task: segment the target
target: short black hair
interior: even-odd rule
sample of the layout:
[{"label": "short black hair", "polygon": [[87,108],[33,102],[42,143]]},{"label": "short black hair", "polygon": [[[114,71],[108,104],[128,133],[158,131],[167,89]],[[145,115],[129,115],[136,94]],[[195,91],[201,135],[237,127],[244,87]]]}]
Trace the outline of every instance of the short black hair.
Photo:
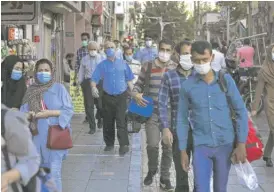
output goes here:
[{"label": "short black hair", "polygon": [[212,44],[212,49],[216,49],[219,48],[219,44],[215,42],[210,43]]},{"label": "short black hair", "polygon": [[190,46],[191,44],[191,40],[187,38],[184,39],[184,40],[179,43],[175,46],[175,51],[179,54],[180,54],[181,46],[182,48],[185,44],[186,45]]},{"label": "short black hair", "polygon": [[124,52],[130,49],[133,51],[133,48],[130,46],[126,46],[123,48]]},{"label": "short black hair", "polygon": [[205,50],[209,50],[210,54],[212,54],[212,48],[211,44],[207,41],[195,41],[192,45],[191,50],[191,54],[193,54],[195,52],[202,55],[205,53]]},{"label": "short black hair", "polygon": [[246,45],[250,45],[250,39],[244,39],[244,40],[243,44]]},{"label": "short black hair", "polygon": [[172,50],[174,48],[174,44],[173,41],[172,41],[168,39],[162,39],[159,43],[159,50],[162,44],[172,45],[171,46]]},{"label": "short black hair", "polygon": [[72,57],[74,57],[74,54],[72,53],[67,53],[65,58]]},{"label": "short black hair", "polygon": [[87,36],[89,40],[90,38],[90,34],[86,32],[85,32],[81,34],[81,37],[86,36]]}]

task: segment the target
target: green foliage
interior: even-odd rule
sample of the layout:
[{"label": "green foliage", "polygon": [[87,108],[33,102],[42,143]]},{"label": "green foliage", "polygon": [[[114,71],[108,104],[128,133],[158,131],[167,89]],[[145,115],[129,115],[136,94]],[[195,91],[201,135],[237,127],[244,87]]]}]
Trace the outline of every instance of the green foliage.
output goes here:
[{"label": "green foliage", "polygon": [[231,10],[231,15],[230,13],[231,19],[232,22],[243,19],[246,16],[247,12],[247,3],[249,2],[245,1],[220,1],[216,3],[219,8],[223,6],[229,6]]},{"label": "green foliage", "polygon": [[145,5],[145,10],[137,16],[137,20],[139,21],[139,25],[137,27],[137,31],[140,38],[142,33],[152,36],[156,40],[160,40],[160,25],[158,21],[159,20],[147,18],[148,17],[162,17],[164,22],[175,22],[174,24],[170,24],[165,26],[163,33],[163,38],[167,38],[177,42],[181,40],[186,37],[193,38],[194,31],[193,30],[194,22],[193,17],[191,17],[189,13],[186,9],[186,5],[182,2],[178,1],[147,1]]}]

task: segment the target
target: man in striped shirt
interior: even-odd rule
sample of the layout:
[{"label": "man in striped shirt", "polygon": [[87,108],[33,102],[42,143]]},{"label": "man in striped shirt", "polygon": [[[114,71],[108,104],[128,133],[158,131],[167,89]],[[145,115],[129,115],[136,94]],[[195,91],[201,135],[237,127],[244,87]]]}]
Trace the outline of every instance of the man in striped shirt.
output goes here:
[{"label": "man in striped shirt", "polygon": [[[177,108],[178,104],[181,85],[188,77],[194,74],[193,70],[193,65],[191,59],[191,42],[185,39],[185,40],[179,43],[175,48],[176,52],[175,53],[178,58],[179,64],[176,69],[170,70],[163,75],[162,81],[158,99],[158,104],[160,123],[160,127],[162,130],[163,134],[162,138],[164,143],[169,146],[172,146],[173,150],[173,160],[175,165],[176,177],[176,187],[175,192],[184,192],[189,191],[188,177],[188,173],[183,170],[181,164],[180,151],[178,145],[178,141],[176,131],[176,127]],[[190,154],[192,147],[192,136],[190,131],[188,143],[188,147],[187,151],[190,158]],[[168,109],[171,107],[171,110]],[[171,119],[171,122],[168,120]]]},{"label": "man in striped shirt", "polygon": [[[161,131],[159,123],[158,102],[158,93],[161,86],[161,80],[164,72],[177,68],[177,64],[170,60],[170,56],[172,55],[174,46],[172,41],[168,40],[162,40],[159,44],[159,55],[155,60],[151,61],[152,63],[149,94],[153,99],[154,105],[154,111],[150,119],[146,123],[145,127],[146,131],[147,141],[148,167],[149,171],[144,181],[144,185],[151,185],[154,177],[158,169],[159,144],[161,140]],[[161,163],[161,172],[160,185],[163,189],[168,191],[172,191],[173,189],[170,182],[170,174],[169,170],[171,166],[172,158],[172,148],[163,143],[162,142],[162,147],[163,151]],[[138,104],[145,107],[147,101],[142,97],[143,93],[145,74],[148,67],[149,62],[145,62],[141,69],[141,72],[133,90],[133,96]]]}]

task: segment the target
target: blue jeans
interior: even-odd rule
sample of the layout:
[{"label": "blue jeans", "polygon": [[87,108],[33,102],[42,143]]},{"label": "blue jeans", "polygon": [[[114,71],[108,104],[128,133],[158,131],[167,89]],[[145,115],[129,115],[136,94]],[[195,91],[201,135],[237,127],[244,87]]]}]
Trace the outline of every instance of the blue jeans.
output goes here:
[{"label": "blue jeans", "polygon": [[195,183],[196,192],[210,192],[210,180],[212,171],[213,169],[213,180],[214,192],[227,192],[227,185],[229,173],[231,166],[231,161],[230,159],[233,148],[233,143],[213,148],[205,146],[200,146],[194,147],[193,160],[193,167]]},{"label": "blue jeans", "polygon": [[57,154],[53,156],[52,159],[51,164],[50,162],[50,167],[52,179],[53,179],[59,192],[62,192],[62,163],[64,158],[64,154]]}]

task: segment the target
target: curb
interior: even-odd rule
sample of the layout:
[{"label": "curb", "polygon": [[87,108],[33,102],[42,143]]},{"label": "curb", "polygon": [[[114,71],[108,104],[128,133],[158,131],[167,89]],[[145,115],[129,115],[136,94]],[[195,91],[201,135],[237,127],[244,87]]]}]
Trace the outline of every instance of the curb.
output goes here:
[{"label": "curb", "polygon": [[142,154],[141,141],[142,143],[141,136],[141,132],[137,133],[134,133],[132,136],[132,149],[131,154],[130,169],[129,173],[128,192],[141,192],[141,188],[142,164]]}]

